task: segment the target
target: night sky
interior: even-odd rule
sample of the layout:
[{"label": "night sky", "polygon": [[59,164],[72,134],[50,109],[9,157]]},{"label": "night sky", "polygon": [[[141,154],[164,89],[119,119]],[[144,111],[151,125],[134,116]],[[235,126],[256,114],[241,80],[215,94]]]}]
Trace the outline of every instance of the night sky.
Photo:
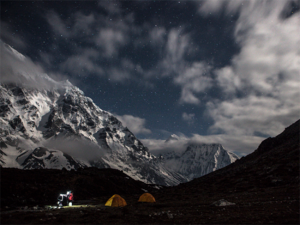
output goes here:
[{"label": "night sky", "polygon": [[240,155],[245,155],[255,150],[260,142],[267,137],[277,135],[300,117],[300,24],[299,1],[218,1],[205,1],[1,1],[1,40],[11,46],[31,60],[48,75],[57,80],[68,80],[77,86],[101,108],[114,114],[147,146],[152,150],[160,149],[164,140],[174,133],[185,139],[206,142],[219,142],[226,148]]}]

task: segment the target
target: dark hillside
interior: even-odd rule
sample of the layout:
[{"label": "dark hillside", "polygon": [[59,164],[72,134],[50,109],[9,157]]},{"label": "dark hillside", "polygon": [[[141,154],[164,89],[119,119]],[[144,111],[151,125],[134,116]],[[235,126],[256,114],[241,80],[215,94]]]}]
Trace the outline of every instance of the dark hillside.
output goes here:
[{"label": "dark hillside", "polygon": [[91,167],[74,171],[47,169],[23,170],[8,168],[1,168],[1,208],[6,207],[4,206],[12,207],[24,205],[34,205],[55,204],[57,198],[60,193],[65,193],[69,190],[72,190],[74,194],[75,200],[86,200],[106,196],[110,196],[117,193],[120,194],[140,194],[144,193],[143,189],[151,190],[152,188],[148,185],[142,182],[134,180],[120,171],[112,169],[100,169]]},{"label": "dark hillside", "polygon": [[201,189],[216,187],[220,188],[220,191],[225,192],[254,191],[258,188],[280,187],[299,184],[299,161],[300,141],[299,137],[300,131],[300,120],[299,120],[287,128],[286,128],[284,132],[273,138],[269,138],[263,141],[259,146],[257,150],[245,157],[243,157],[230,165],[226,167],[190,182],[175,187],[174,190],[178,191],[187,188],[192,189],[201,187]]}]

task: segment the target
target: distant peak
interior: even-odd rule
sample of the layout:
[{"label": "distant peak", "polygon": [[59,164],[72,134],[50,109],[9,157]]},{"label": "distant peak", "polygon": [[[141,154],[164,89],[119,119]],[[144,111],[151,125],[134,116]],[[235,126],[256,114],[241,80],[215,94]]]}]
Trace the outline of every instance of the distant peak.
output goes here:
[{"label": "distant peak", "polygon": [[175,135],[177,134],[173,134],[171,135],[170,135],[168,139],[165,141],[166,143],[172,141],[176,141],[180,139],[179,136]]},{"label": "distant peak", "polygon": [[67,86],[73,86],[73,85],[68,79],[64,81],[64,85]]}]

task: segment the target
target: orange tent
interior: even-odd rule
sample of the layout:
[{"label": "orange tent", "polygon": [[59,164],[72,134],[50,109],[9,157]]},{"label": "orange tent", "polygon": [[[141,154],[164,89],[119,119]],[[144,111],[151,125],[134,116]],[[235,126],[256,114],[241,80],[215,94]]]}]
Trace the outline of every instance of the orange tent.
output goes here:
[{"label": "orange tent", "polygon": [[118,207],[123,207],[127,205],[126,201],[120,196],[116,194],[114,195],[106,202],[105,206]]},{"label": "orange tent", "polygon": [[145,193],[141,195],[138,201],[139,202],[156,202],[154,197],[149,193]]}]

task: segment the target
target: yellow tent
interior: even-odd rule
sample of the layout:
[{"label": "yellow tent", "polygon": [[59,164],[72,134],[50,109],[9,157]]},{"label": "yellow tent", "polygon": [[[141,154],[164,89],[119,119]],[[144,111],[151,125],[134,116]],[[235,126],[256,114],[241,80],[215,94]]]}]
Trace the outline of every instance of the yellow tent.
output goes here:
[{"label": "yellow tent", "polygon": [[105,206],[118,207],[122,207],[127,205],[126,201],[120,196],[116,194],[114,195],[106,202]]},{"label": "yellow tent", "polygon": [[141,195],[138,201],[141,202],[156,202],[154,197],[149,193],[145,193]]}]

